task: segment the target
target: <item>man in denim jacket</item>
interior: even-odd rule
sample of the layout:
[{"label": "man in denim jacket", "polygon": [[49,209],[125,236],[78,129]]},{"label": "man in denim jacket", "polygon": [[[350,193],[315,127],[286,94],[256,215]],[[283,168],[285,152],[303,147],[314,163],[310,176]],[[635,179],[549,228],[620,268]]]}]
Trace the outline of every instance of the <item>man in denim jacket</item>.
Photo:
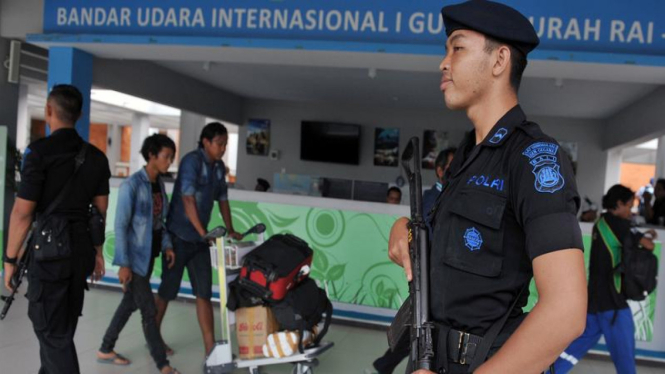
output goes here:
[{"label": "man in denim jacket", "polygon": [[141,151],[142,155],[149,164],[131,176],[120,186],[115,222],[115,250],[114,265],[120,266],[118,276],[123,288],[124,295],[104,336],[102,344],[97,354],[98,362],[116,365],[129,365],[130,361],[113,350],[120,333],[131,315],[138,308],[141,312],[143,329],[150,353],[161,373],[178,373],[170,366],[166,356],[166,348],[156,322],[156,307],[150,283],[155,258],[164,253],[166,268],[173,267],[175,259],[170,236],[165,227],[168,199],[160,175],[166,173],[172,163],[175,152],[175,143],[165,135],[155,134],[145,139]]},{"label": "man in denim jacket", "polygon": [[199,148],[185,155],[180,164],[177,178],[174,188],[172,202],[167,220],[167,228],[172,235],[176,259],[175,265],[171,268],[164,267],[157,299],[157,322],[160,326],[169,302],[177,297],[185,267],[187,268],[193,294],[196,298],[197,315],[203,338],[206,355],[214,346],[214,318],[211,300],[212,294],[212,267],[208,242],[204,237],[206,233],[215,200],[216,199],[230,237],[240,240],[242,236],[234,231],[228,199],[228,188],[225,180],[226,168],[221,159],[226,150],[228,135],[227,129],[220,123],[214,122],[205,126],[200,136]]}]

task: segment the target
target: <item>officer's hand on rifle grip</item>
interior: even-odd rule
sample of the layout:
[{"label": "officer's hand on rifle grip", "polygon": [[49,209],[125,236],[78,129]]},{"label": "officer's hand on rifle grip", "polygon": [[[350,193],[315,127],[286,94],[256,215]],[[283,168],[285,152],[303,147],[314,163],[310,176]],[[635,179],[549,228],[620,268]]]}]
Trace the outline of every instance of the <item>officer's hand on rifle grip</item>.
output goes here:
[{"label": "officer's hand on rifle grip", "polygon": [[409,230],[408,226],[409,222],[409,218],[402,217],[395,222],[391,229],[389,241],[389,257],[391,261],[403,267],[408,281],[412,281],[412,276],[411,263],[409,249]]},{"label": "officer's hand on rifle grip", "polygon": [[11,280],[16,270],[16,265],[5,263],[4,266],[4,283],[6,289],[13,292],[13,288],[11,284]]}]

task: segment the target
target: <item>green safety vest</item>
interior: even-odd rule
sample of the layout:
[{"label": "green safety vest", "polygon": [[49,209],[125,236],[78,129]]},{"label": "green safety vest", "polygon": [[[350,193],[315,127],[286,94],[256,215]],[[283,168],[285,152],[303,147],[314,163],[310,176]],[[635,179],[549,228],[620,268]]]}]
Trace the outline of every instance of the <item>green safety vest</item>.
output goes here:
[{"label": "green safety vest", "polygon": [[[616,269],[620,263],[622,257],[621,253],[622,249],[622,245],[606,221],[604,217],[597,221],[595,226],[597,229],[610,255],[612,263],[612,268]],[[613,274],[614,285],[617,293],[621,293],[621,273],[616,270]]]}]

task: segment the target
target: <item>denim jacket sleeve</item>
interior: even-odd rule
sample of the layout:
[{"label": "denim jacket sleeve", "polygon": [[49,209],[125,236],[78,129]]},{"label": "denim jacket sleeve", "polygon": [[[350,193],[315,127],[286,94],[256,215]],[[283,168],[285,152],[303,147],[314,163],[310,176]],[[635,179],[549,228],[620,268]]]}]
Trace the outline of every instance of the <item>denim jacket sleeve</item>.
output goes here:
[{"label": "denim jacket sleeve", "polygon": [[113,264],[122,267],[131,267],[128,249],[128,230],[131,224],[133,213],[133,203],[136,196],[136,192],[131,180],[127,179],[120,187],[117,204],[115,220],[114,226],[115,230],[115,254]]},{"label": "denim jacket sleeve", "polygon": [[199,171],[200,161],[195,153],[189,153],[182,161],[179,167],[179,178],[181,182],[180,186],[181,192],[183,196],[193,196],[196,192],[196,185]]}]

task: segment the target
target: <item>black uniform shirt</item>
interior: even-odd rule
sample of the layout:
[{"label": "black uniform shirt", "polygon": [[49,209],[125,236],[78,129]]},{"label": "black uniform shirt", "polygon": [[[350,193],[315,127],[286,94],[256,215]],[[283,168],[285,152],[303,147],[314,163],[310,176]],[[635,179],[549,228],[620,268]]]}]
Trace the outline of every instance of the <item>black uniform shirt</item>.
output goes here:
[{"label": "black uniform shirt", "polygon": [[[592,243],[590,255],[588,293],[588,313],[596,313],[627,308],[628,305],[624,296],[617,292],[613,282],[614,270],[610,249],[606,246],[598,231],[597,227],[594,226],[592,237]],[[637,244],[642,239],[643,234],[631,228],[631,221],[615,216],[609,212],[602,215],[610,229],[619,242],[623,244],[628,236],[632,236],[632,243]]]},{"label": "black uniform shirt", "polygon": [[[63,128],[54,132],[49,136],[31,143],[26,150],[23,161],[18,197],[27,200],[37,202],[36,213],[44,212],[50,203],[54,200],[72,175],[74,170],[74,159],[84,142],[74,128]],[[93,146],[89,146],[84,163],[75,177],[70,191],[55,210],[54,214],[66,215],[75,220],[87,220],[89,206],[94,196],[104,196],[109,194],[109,184],[110,172],[107,158],[100,150]]]},{"label": "black uniform shirt", "polygon": [[[481,144],[475,145],[475,131],[470,132],[460,146],[445,179],[447,183],[440,198],[435,217],[430,259],[431,311],[434,320],[459,330],[483,336],[492,324],[505,315],[520,291],[531,280],[533,273],[531,261],[538,256],[554,251],[571,248],[583,248],[581,231],[575,215],[580,205],[571,163],[554,140],[542,133],[538,125],[528,122],[520,106],[515,106],[500,120]],[[505,333],[515,330],[522,316],[521,308],[527,303],[528,291],[524,293],[498,341],[505,339]]]}]

